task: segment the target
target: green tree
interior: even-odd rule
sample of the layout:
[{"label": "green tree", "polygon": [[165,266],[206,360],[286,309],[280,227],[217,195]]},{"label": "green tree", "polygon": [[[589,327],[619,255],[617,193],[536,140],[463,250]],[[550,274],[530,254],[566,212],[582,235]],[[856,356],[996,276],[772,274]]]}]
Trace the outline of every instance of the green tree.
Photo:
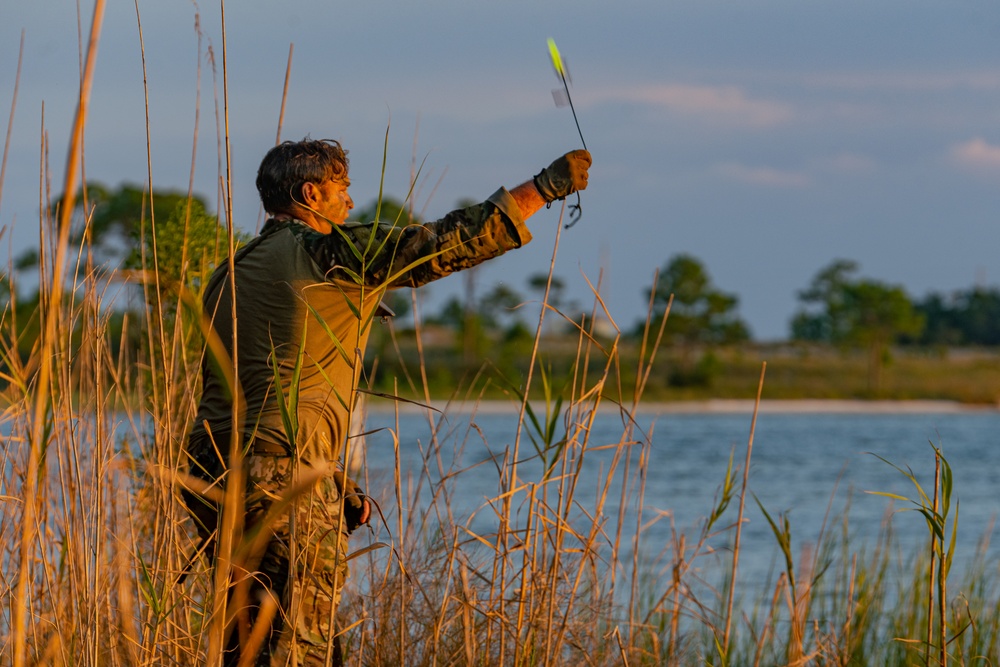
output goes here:
[{"label": "green tree", "polygon": [[809,288],[799,293],[799,298],[805,306],[792,320],[792,335],[794,339],[827,342],[843,346],[865,348],[869,356],[869,390],[876,393],[880,388],[884,366],[890,359],[889,346],[904,337],[919,337],[926,320],[915,308],[913,303],[903,288],[869,279],[859,279],[852,277],[858,268],[856,263],[845,260],[836,260],[816,274]]},{"label": "green tree", "polygon": [[[141,224],[141,237],[133,247],[125,261],[126,269],[144,271],[149,278],[156,278],[155,282],[161,291],[161,297],[168,296],[174,304],[182,289],[189,289],[198,296],[205,281],[227,252],[227,242],[226,231],[215,216],[207,212],[201,199],[177,201],[173,210],[169,214],[157,220],[154,230],[150,224]],[[247,234],[237,233],[237,246],[247,240]]]},{"label": "green tree", "polygon": [[[127,258],[143,238],[143,226],[153,219],[158,225],[167,221],[182,205],[186,207],[189,201],[203,212],[208,208],[203,198],[178,190],[153,190],[152,197],[145,187],[125,183],[113,189],[99,182],[91,182],[82,187],[77,195],[72,238],[74,244],[89,240],[89,247],[93,249],[96,261],[116,264]],[[62,205],[65,195],[60,195],[53,200],[50,209],[54,215]]]},{"label": "green tree", "polygon": [[[173,322],[175,308],[182,286],[199,291],[201,283],[225,252],[225,231],[214,216],[206,211],[204,199],[175,190],[154,190],[152,194],[138,186],[125,183],[114,189],[94,181],[83,186],[77,195],[71,238],[74,245],[83,248],[82,262],[71,262],[82,271],[89,271],[91,264],[111,269],[126,268],[128,273],[106,272],[106,278],[119,279],[124,275],[142,282],[148,279],[149,314],[155,318],[165,317],[167,322]],[[39,304],[36,281],[11,279],[8,286],[13,292],[10,297],[17,297],[15,285],[33,283],[35,292],[17,298],[15,337],[22,352],[38,324],[32,312]],[[38,248],[31,247],[21,252],[14,261],[14,273],[22,276],[37,269],[40,257]],[[109,316],[113,329],[120,328],[125,312],[118,306]],[[49,211],[54,216],[63,204],[64,196],[60,195],[50,202]],[[151,224],[155,220],[155,244]]]},{"label": "green tree", "polygon": [[[673,300],[664,336],[680,352],[679,357],[668,373],[668,383],[673,386],[708,386],[721,369],[717,358],[711,348],[715,345],[738,343],[750,339],[749,327],[735,313],[738,303],[737,295],[724,292],[715,287],[704,265],[695,257],[682,253],[672,257],[660,271],[653,285],[645,291],[646,300],[652,298],[655,319],[661,318],[672,296]],[[705,348],[697,361],[692,355],[697,346]],[[641,323],[636,329],[641,331]]]},{"label": "green tree", "polygon": [[851,275],[858,270],[857,263],[849,260],[837,259],[816,274],[807,289],[799,291],[798,299],[806,306],[794,316],[791,325],[791,333],[794,340],[837,343],[843,342],[848,336],[848,318],[846,312],[846,289],[852,280]]},{"label": "green tree", "polygon": [[[113,189],[93,181],[81,189],[77,197],[76,227],[72,235],[74,242],[84,242],[95,251],[98,260],[120,264],[131,273],[140,272],[141,278],[158,287],[159,309],[163,310],[163,298],[175,305],[182,290],[187,289],[198,295],[205,280],[227,251],[226,231],[215,214],[209,212],[204,198],[176,190],[155,190],[151,193],[144,188],[126,183]],[[18,258],[17,269],[23,270],[36,266],[38,259],[37,249],[29,249]],[[54,214],[62,204],[64,198],[61,194],[49,206]],[[250,237],[247,233],[236,232],[236,242],[239,246]]]},{"label": "green tree", "polygon": [[846,294],[848,312],[852,314],[850,321],[850,341],[869,350],[869,389],[874,392],[880,391],[884,364],[889,360],[889,346],[903,336],[918,336],[924,325],[924,318],[917,312],[905,291],[900,287],[869,280],[863,280],[847,287]]},{"label": "green tree", "polygon": [[654,312],[661,316],[672,294],[673,299],[666,332],[667,339],[683,345],[706,344],[726,344],[744,341],[750,338],[749,327],[735,313],[739,301],[736,295],[721,291],[715,287],[703,264],[696,258],[687,254],[679,254],[670,259],[660,272],[654,284],[645,291],[647,299],[652,295]]}]

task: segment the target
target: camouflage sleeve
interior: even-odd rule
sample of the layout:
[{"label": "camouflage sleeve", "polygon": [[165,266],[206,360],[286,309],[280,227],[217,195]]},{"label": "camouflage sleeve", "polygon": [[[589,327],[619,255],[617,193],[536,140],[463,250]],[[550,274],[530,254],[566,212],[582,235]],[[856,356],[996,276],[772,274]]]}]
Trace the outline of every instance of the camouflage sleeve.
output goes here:
[{"label": "camouflage sleeve", "polygon": [[476,265],[529,242],[531,235],[524,222],[517,204],[506,189],[501,188],[483,203],[451,212],[438,221],[397,227],[385,224],[349,223],[336,227],[330,234],[308,233],[303,240],[309,253],[330,279],[346,280],[371,286],[402,287],[416,287],[450,274]]}]

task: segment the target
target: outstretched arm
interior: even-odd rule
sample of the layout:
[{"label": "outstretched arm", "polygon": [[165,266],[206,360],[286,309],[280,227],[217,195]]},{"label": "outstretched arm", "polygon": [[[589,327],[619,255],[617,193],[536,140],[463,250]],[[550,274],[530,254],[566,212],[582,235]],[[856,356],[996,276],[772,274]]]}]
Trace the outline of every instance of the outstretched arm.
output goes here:
[{"label": "outstretched arm", "polygon": [[416,287],[454,272],[469,268],[530,241],[532,235],[523,221],[545,205],[587,187],[588,174],[591,158],[587,151],[579,150],[570,152],[554,161],[533,179],[510,190],[501,188],[483,203],[453,211],[437,221],[400,227],[354,223],[336,226],[329,235],[314,233],[303,242],[319,266],[330,267],[332,279],[346,279],[375,286],[396,287]]}]

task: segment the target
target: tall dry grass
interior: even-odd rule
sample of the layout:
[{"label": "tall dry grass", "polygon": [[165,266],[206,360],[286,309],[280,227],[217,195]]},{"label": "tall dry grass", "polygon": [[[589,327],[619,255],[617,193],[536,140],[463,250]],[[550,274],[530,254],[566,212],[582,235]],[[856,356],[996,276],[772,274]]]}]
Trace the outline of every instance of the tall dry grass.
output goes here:
[{"label": "tall dry grass", "polygon": [[[489,367],[454,391],[473,413],[426,411],[433,438],[419,445],[392,428],[396,465],[371,538],[351,556],[352,577],[340,617],[350,665],[815,665],[994,664],[1000,657],[1000,597],[996,567],[984,543],[959,584],[944,585],[955,546],[942,537],[953,519],[943,507],[952,485],[939,474],[923,508],[937,527],[924,552],[906,557],[896,546],[889,524],[874,545],[851,544],[846,522],[836,530],[810,526],[812,547],[793,553],[789,518],[769,516],[783,568],[768,590],[755,590],[739,581],[740,528],[747,497],[752,434],[740,468],[734,454],[720,476],[717,498],[696,527],[672,527],[669,545],[646,543],[650,525],[671,520],[667,511],[646,507],[644,494],[653,435],[635,419],[670,313],[647,325],[635,368],[622,369],[620,339],[594,336],[595,314],[609,318],[597,280],[592,316],[574,323],[578,336],[568,387],[553,388],[538,345],[545,318],[563,315],[543,304],[527,379],[509,386],[515,435],[511,442],[488,442],[496,484],[481,507],[468,513],[455,498],[470,494],[468,470],[453,453],[471,438],[486,439],[476,425],[475,407]],[[62,209],[41,208],[40,304],[28,320],[18,311],[14,292],[0,322],[3,395],[0,501],[0,664],[118,666],[217,664],[227,617],[225,572],[213,574],[198,553],[193,528],[178,498],[186,467],[182,445],[197,406],[199,364],[207,348],[195,307],[198,288],[212,265],[228,260],[235,244],[228,187],[223,190],[226,216],[208,255],[195,253],[192,208],[167,221],[146,217],[141,271],[93,266],[87,231],[92,209],[72,202],[82,150],[76,139],[69,151]],[[160,230],[180,233],[180,281],[168,279],[165,260],[178,254],[158,244]],[[620,421],[620,433],[611,440],[595,439],[595,419],[610,409]],[[424,364],[401,377],[416,395],[430,397]],[[599,475],[584,474],[584,463],[596,450],[613,455]],[[420,468],[403,469],[399,450],[423,446]],[[82,136],[88,88],[84,74],[75,139]],[[121,321],[116,318],[138,284],[143,295]],[[237,555],[245,544],[235,527],[225,551]],[[42,169],[39,199],[49,202],[48,172]],[[101,13],[95,11],[90,45],[96,49]],[[542,385],[542,404],[526,400],[534,385]],[[732,547],[719,559],[716,545]]]}]

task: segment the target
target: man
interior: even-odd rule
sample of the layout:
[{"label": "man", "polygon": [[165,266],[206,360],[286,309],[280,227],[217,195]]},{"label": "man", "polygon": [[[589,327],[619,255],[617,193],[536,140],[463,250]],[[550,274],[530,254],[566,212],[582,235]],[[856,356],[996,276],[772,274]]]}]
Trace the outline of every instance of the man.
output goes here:
[{"label": "man", "polygon": [[[211,483],[220,479],[227,468],[230,438],[242,444],[246,480],[244,544],[262,544],[260,549],[243,548],[234,577],[241,595],[230,596],[235,628],[231,630],[225,664],[237,664],[241,650],[253,650],[253,633],[261,603],[270,596],[279,607],[261,641],[256,665],[311,665],[340,664],[334,614],[347,572],[347,534],[368,521],[370,509],[359,488],[331,463],[339,461],[349,446],[348,431],[370,326],[386,289],[418,286],[520,247],[532,238],[523,221],[549,203],[586,187],[591,159],[587,151],[574,151],[556,160],[533,179],[510,190],[501,188],[483,203],[450,213],[437,222],[401,227],[346,222],[352,203],[346,153],[335,140],[307,140],[283,143],[269,151],[260,165],[256,184],[269,218],[258,236],[235,254],[233,281],[226,263],[216,270],[205,289],[204,312],[226,354],[207,354],[203,369],[203,394],[188,445],[192,474]],[[185,495],[204,539],[210,541],[218,526],[218,507],[203,496]],[[233,284],[235,297],[237,387],[231,389],[222,368],[232,368],[234,321]],[[321,481],[304,492],[294,482],[322,472]],[[238,418],[234,419],[232,395],[243,396],[237,403]]]}]

